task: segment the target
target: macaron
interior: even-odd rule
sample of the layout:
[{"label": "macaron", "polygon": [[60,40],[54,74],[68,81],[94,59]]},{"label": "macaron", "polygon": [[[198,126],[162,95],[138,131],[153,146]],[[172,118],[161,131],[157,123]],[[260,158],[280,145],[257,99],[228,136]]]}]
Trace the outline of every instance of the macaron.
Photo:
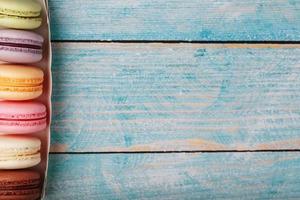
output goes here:
[{"label": "macaron", "polygon": [[20,29],[35,29],[41,26],[42,20],[41,16],[40,18],[42,8],[40,4],[36,1],[34,0],[0,0],[0,26],[9,28]]},{"label": "macaron", "polygon": [[41,194],[41,178],[39,173],[35,171],[27,170],[19,170],[15,171],[0,171],[0,200],[35,200],[39,198]]},{"label": "macaron", "polygon": [[43,43],[44,41],[43,37],[33,32],[9,29],[0,30],[0,60],[5,62],[16,63],[34,63],[39,61],[42,59],[43,51]]},{"label": "macaron", "polygon": [[41,95],[43,91],[43,85],[44,75],[43,71],[39,68],[35,67],[19,65],[0,65],[0,99],[5,100],[11,100],[18,101],[35,99]]},{"label": "macaron", "polygon": [[47,114],[46,107],[44,104],[36,102],[10,102],[2,101],[0,104],[0,135],[5,134],[21,134],[32,133],[44,130],[47,125]]},{"label": "macaron", "polygon": [[32,137],[14,136],[10,135],[8,136],[0,136],[0,170],[17,169],[22,169],[29,168],[35,166],[39,164],[41,160],[40,151],[41,145],[41,141],[37,138]]}]

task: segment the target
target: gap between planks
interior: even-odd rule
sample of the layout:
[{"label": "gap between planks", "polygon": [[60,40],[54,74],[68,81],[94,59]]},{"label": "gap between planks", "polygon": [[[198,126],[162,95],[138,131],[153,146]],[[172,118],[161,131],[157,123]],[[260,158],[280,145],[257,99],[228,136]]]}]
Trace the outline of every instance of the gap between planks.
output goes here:
[{"label": "gap between planks", "polygon": [[168,43],[174,44],[178,43],[195,44],[300,44],[300,41],[269,41],[247,41],[249,40],[241,41],[233,41],[235,40],[229,41],[231,40],[223,41],[198,41],[192,40],[194,41],[180,40],[52,40],[52,42],[57,43],[161,43],[170,44]]},{"label": "gap between planks", "polygon": [[51,155],[75,155],[94,154],[172,154],[184,154],[203,153],[207,154],[222,153],[255,153],[274,152],[300,152],[300,149],[273,149],[269,150],[220,150],[212,151],[214,150],[208,151],[201,150],[197,151],[122,151],[102,152],[50,152]]},{"label": "gap between planks", "polygon": [[260,49],[269,48],[300,48],[300,41],[295,42],[275,41],[274,42],[270,41],[266,41],[262,42],[258,41],[250,42],[252,41],[231,41],[215,42],[211,41],[207,42],[191,41],[190,42],[184,41],[123,41],[99,41],[73,40],[52,40],[52,43],[76,43],[86,44],[93,43],[102,44],[105,46],[111,46],[115,45],[122,46],[122,45],[126,46],[130,45],[147,44],[150,46],[153,46],[157,48],[160,47],[165,47],[165,45],[168,45],[176,47],[176,46],[191,45],[202,48],[227,48],[231,49],[238,48],[262,48]]}]

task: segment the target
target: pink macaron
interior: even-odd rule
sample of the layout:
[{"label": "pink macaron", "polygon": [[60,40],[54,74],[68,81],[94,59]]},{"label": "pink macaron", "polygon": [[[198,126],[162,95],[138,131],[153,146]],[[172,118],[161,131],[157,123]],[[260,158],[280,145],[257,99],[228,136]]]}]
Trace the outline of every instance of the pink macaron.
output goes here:
[{"label": "pink macaron", "polygon": [[47,125],[47,111],[46,106],[40,103],[36,102],[12,102],[0,101],[0,135],[7,134],[23,134],[32,133],[44,130]]},{"label": "pink macaron", "polygon": [[44,40],[43,37],[33,32],[28,31],[16,30],[6,29],[2,29],[0,32],[0,61],[14,63],[33,63],[37,62],[41,60],[43,56],[43,44]]}]

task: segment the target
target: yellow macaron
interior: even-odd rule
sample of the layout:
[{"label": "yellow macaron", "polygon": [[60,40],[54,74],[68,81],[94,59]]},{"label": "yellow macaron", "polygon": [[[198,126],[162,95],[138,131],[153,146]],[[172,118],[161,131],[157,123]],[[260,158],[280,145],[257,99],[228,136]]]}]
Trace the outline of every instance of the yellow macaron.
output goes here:
[{"label": "yellow macaron", "polygon": [[9,28],[20,29],[33,29],[37,28],[41,25],[42,21],[42,19],[40,16],[42,8],[40,4],[37,1],[33,0],[0,0],[0,26]]},{"label": "yellow macaron", "polygon": [[5,100],[11,100],[18,101],[35,99],[41,95],[43,91],[43,86],[44,74],[42,70],[38,68],[24,65],[0,65],[0,99]]}]

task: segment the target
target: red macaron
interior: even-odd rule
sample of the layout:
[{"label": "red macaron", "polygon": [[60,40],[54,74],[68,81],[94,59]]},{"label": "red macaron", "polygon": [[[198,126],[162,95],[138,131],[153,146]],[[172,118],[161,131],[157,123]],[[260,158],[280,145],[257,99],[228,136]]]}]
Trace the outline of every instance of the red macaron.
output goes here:
[{"label": "red macaron", "polygon": [[0,171],[0,200],[36,200],[40,198],[41,192],[41,179],[40,174],[34,171],[28,170],[18,170],[14,171]]}]

